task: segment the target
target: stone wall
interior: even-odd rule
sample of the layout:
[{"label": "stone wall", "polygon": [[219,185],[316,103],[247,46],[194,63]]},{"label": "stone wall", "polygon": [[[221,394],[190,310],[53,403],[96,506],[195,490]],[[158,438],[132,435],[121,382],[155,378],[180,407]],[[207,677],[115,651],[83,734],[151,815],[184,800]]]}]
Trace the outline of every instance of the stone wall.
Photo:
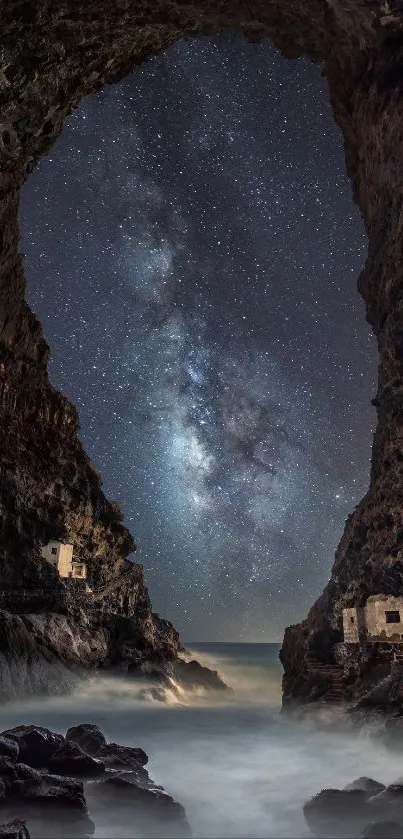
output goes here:
[{"label": "stone wall", "polygon": [[[376,595],[369,598],[365,607],[365,620],[368,637],[368,641],[372,638],[378,638],[384,640],[389,639],[399,641],[403,638],[403,598],[384,595]],[[386,611],[396,612],[400,612],[400,623],[386,623]]]},{"label": "stone wall", "polygon": [[351,607],[351,608],[343,610],[343,634],[345,643],[358,643],[363,630],[365,629],[365,614],[363,609],[358,607]]}]

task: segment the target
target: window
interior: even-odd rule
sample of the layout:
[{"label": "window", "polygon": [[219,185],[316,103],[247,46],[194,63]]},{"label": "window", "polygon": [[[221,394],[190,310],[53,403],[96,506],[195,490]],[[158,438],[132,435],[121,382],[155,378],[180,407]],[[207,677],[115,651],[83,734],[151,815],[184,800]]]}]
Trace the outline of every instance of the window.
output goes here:
[{"label": "window", "polygon": [[354,616],[351,616],[350,619],[351,624],[354,624],[355,621]]},{"label": "window", "polygon": [[385,613],[386,619],[386,623],[400,623],[400,615],[399,611],[386,611]]},{"label": "window", "polygon": [[51,549],[51,553],[54,555],[58,554],[57,553],[57,549],[56,547],[52,547]]}]

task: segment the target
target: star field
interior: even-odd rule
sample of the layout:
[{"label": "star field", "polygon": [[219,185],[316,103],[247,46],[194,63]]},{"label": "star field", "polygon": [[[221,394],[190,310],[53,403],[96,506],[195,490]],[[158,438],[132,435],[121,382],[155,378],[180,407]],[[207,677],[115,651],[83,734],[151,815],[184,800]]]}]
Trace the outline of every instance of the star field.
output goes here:
[{"label": "star field", "polygon": [[173,621],[185,639],[277,640],[286,626],[302,617],[326,583],[345,520],[368,487],[371,436],[375,418],[369,401],[375,390],[376,350],[355,285],[366,256],[366,237],[346,176],[341,137],[332,117],[319,67],[280,58],[271,44],[249,45],[236,33],[224,37],[181,42],[145,64],[123,82],[86,99],[68,121],[49,158],[42,160],[22,192],[21,223],[29,301],[43,324],[52,352],[50,379],[79,407],[82,440],[103,478],[106,495],[123,503],[126,522],[134,535],[155,610]]}]

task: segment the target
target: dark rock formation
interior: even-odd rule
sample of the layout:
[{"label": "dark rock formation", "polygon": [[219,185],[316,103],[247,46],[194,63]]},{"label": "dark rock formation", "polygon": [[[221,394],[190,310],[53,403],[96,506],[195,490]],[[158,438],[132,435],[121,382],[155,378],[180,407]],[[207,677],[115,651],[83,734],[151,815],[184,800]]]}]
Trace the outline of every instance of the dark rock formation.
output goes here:
[{"label": "dark rock formation", "polygon": [[5,757],[13,761],[17,761],[19,754],[19,746],[17,742],[13,739],[4,736],[0,736],[0,756],[1,758]]},{"label": "dark rock formation", "polygon": [[131,769],[139,771],[139,767],[145,766],[148,761],[148,757],[144,751],[140,748],[128,747],[113,743],[103,745],[97,755],[97,757],[104,762],[107,768],[114,769]]},{"label": "dark rock formation", "polygon": [[55,774],[69,775],[81,777],[95,777],[104,774],[105,770],[105,765],[102,761],[87,754],[83,750],[77,743],[66,741],[52,754],[48,764],[49,770]]},{"label": "dark rock formation", "polygon": [[403,786],[398,781],[387,787],[369,778],[361,778],[348,785],[343,790],[335,789],[323,790],[308,801],[303,808],[305,819],[312,833],[319,837],[333,837],[337,839],[344,837],[361,836],[378,838],[403,836]]},{"label": "dark rock formation", "polygon": [[[114,835],[135,837],[168,836],[190,836],[190,830],[183,807],[151,780],[144,766],[148,759],[142,748],[127,747],[107,742],[100,728],[88,724],[81,724],[70,729],[65,737],[40,727],[20,726],[0,736],[12,740],[21,747],[7,757],[0,757],[0,818],[9,819],[22,815],[27,819],[33,839],[48,837],[70,839],[91,836],[95,831],[94,819],[108,824]],[[10,839],[29,839],[28,833],[17,834],[23,827],[14,823],[3,828],[10,830]],[[89,751],[85,751],[74,738],[89,745]],[[22,752],[27,763],[20,763]],[[97,758],[91,753],[97,749]],[[84,787],[83,776],[87,779]]]},{"label": "dark rock formation", "polygon": [[186,688],[200,688],[220,690],[228,690],[228,686],[224,682],[219,675],[217,671],[212,671],[208,668],[203,666],[198,662],[194,660],[187,662],[181,659],[178,659],[172,662],[172,668],[173,678],[181,685]]},{"label": "dark rock formation", "polygon": [[90,807],[96,808],[102,818],[105,813],[109,814],[112,807],[127,818],[135,820],[136,829],[140,831],[140,835],[159,837],[163,836],[177,839],[191,835],[184,808],[158,787],[150,787],[140,786],[134,773],[126,773],[125,775],[113,776],[91,785],[87,792],[87,799]]},{"label": "dark rock formation", "polygon": [[321,791],[305,804],[303,810],[306,821],[310,829],[315,835],[323,837],[337,837],[359,835],[359,833],[369,820],[365,812],[365,807],[370,794],[361,789],[344,790],[332,789],[327,789]]},{"label": "dark rock formation", "polygon": [[62,693],[68,691],[82,674],[95,669],[119,667],[125,670],[130,664],[149,660],[157,662],[174,660],[180,648],[179,636],[173,626],[152,613],[149,605],[138,604],[135,617],[109,612],[88,600],[82,602],[76,598],[61,611],[57,605],[55,610],[46,614],[42,612],[18,615],[0,610],[0,700],[14,698],[31,693]]},{"label": "dark rock formation", "polygon": [[96,725],[90,724],[81,724],[70,728],[69,728],[66,734],[66,740],[76,743],[81,747],[81,749],[89,755],[94,756],[98,753],[103,746],[106,746],[106,740],[104,735],[100,728]]},{"label": "dark rock formation", "polygon": [[[325,680],[308,665],[309,650],[322,662],[332,662],[332,645],[341,639],[342,606],[361,605],[371,593],[397,593],[403,582],[403,532],[401,511],[403,494],[402,402],[403,398],[403,192],[401,186],[403,147],[401,128],[403,115],[402,76],[403,9],[400,0],[274,0],[227,3],[161,0],[88,0],[84,5],[68,0],[56,6],[44,0],[8,0],[2,8],[0,176],[0,440],[1,462],[0,503],[0,556],[3,587],[43,585],[54,590],[57,581],[39,555],[38,544],[57,537],[72,539],[89,566],[94,585],[101,586],[123,571],[134,542],[123,526],[119,509],[104,498],[99,477],[80,444],[76,409],[49,384],[46,368],[49,352],[41,328],[24,299],[24,275],[18,248],[18,190],[41,155],[48,152],[68,115],[84,95],[122,77],[137,64],[180,38],[219,33],[228,27],[237,27],[253,42],[269,36],[286,58],[303,56],[324,66],[334,115],[344,137],[347,169],[352,181],[355,200],[361,209],[369,239],[368,261],[358,281],[369,320],[377,336],[380,354],[378,393],[374,402],[378,411],[369,491],[347,522],[328,586],[303,623],[287,629],[282,650],[285,704],[319,698],[326,690]],[[145,623],[135,626],[139,645],[151,646],[172,646],[172,629],[153,619],[142,590]],[[132,615],[138,608],[120,596],[118,609]],[[35,655],[39,672],[43,672],[46,651],[38,646]],[[11,679],[7,650],[2,660],[7,680]],[[105,663],[114,658],[97,652],[93,657]],[[35,687],[21,676],[20,683],[26,690]],[[110,624],[105,632],[126,633]],[[36,597],[34,612],[41,610]]]},{"label": "dark rock formation", "polygon": [[148,661],[140,663],[131,664],[128,669],[128,676],[141,682],[147,682],[146,694],[159,701],[164,701],[166,688],[172,691],[180,698],[180,687],[191,692],[199,689],[206,690],[232,691],[232,689],[222,680],[217,671],[213,671],[194,660],[188,662],[179,658],[157,662]]},{"label": "dark rock formation", "polygon": [[403,826],[395,821],[384,821],[373,823],[365,828],[361,835],[365,839],[403,839]]},{"label": "dark rock formation", "polygon": [[0,824],[0,835],[1,839],[30,839],[30,835],[26,825],[26,820],[22,819],[14,819],[13,821],[6,824]]},{"label": "dark rock formation", "polygon": [[49,765],[49,761],[55,753],[64,742],[63,736],[52,732],[44,727],[21,725],[2,732],[1,737],[15,742],[18,747],[14,760],[18,759],[33,767],[44,767]]},{"label": "dark rock formation", "polygon": [[344,787],[344,791],[357,790],[361,790],[370,795],[375,795],[380,792],[386,789],[385,785],[371,778],[367,777],[360,777],[354,781]]},{"label": "dark rock formation", "polygon": [[140,780],[148,778],[148,772],[142,768],[148,763],[148,757],[143,749],[135,747],[128,747],[113,743],[107,743],[103,734],[99,727],[91,724],[81,724],[68,729],[66,736],[66,742],[74,745],[78,745],[82,751],[96,759],[107,769],[135,772]]}]

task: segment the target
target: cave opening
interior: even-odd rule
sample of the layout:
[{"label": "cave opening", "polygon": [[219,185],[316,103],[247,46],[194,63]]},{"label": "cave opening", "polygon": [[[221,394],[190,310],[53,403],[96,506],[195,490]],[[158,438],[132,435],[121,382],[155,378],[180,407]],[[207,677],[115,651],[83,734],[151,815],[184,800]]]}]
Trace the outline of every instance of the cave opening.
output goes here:
[{"label": "cave opening", "polygon": [[50,380],[78,406],[84,445],[101,472],[107,494],[123,503],[127,523],[136,538],[155,608],[172,620],[186,637],[279,640],[285,625],[304,615],[327,581],[344,520],[368,487],[377,352],[355,284],[366,256],[366,237],[345,169],[341,138],[331,113],[320,69],[301,59],[285,61],[268,41],[250,45],[237,33],[223,36],[178,42],[119,83],[86,98],[68,122],[48,158],[43,158],[23,189],[20,216],[29,303],[43,324],[51,349]]}]

